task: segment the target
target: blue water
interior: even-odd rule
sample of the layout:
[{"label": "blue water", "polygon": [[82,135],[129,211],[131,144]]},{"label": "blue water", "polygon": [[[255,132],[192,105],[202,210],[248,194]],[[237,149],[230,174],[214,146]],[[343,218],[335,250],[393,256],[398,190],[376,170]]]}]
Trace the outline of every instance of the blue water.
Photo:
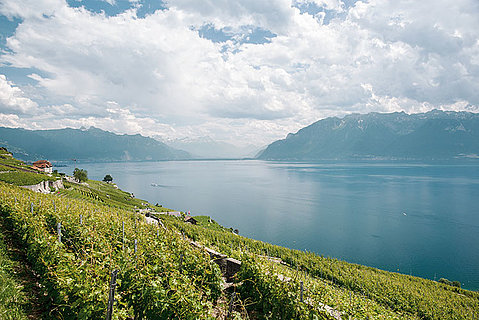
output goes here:
[{"label": "blue water", "polygon": [[[182,161],[114,163],[84,163],[76,165],[89,171],[89,178],[101,180],[105,174],[111,174],[120,188],[134,193],[136,197],[174,209],[189,211],[194,215],[209,215],[226,227],[238,228],[241,235],[292,248],[313,251],[321,255],[339,258],[347,261],[432,279],[446,278],[460,281],[464,288],[479,290],[479,161],[449,164],[431,163],[371,162],[339,163],[335,162],[303,163],[251,161]],[[71,175],[74,166],[59,169]]]}]

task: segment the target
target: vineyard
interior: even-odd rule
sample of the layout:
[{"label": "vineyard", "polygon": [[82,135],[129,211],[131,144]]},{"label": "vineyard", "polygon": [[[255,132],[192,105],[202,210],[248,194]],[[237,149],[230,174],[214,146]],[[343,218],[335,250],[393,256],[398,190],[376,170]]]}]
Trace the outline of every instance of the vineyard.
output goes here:
[{"label": "vineyard", "polygon": [[[3,234],[8,232],[25,254],[25,262],[39,279],[45,319],[105,319],[109,303],[114,301],[112,319],[376,319],[479,319],[479,293],[465,290],[438,282],[349,263],[308,252],[293,250],[242,237],[219,225],[208,217],[197,217],[198,225],[186,224],[183,218],[158,214],[169,209],[152,205],[106,183],[90,180],[87,184],[67,184],[67,189],[48,195],[34,192],[0,181],[0,224]],[[0,318],[5,319],[26,319],[25,311],[20,301],[30,293],[20,285],[13,271],[2,237],[0,238]],[[232,277],[226,277],[224,267],[206,251],[205,247],[242,262],[239,271]],[[154,209],[161,224],[136,212],[138,208]],[[117,274],[114,299],[109,299],[112,273]]]},{"label": "vineyard", "polygon": [[[219,268],[211,261],[206,253],[191,246],[178,234],[144,222],[144,218],[132,212],[89,203],[84,201],[34,193],[1,183],[1,215],[8,229],[13,231],[20,239],[27,252],[28,261],[43,280],[42,286],[50,299],[48,309],[52,312],[46,318],[89,319],[104,319],[107,303],[110,275],[113,270],[119,269],[114,319],[140,318],[147,319],[203,319],[212,318],[213,303],[221,293],[221,274]],[[59,222],[61,226],[60,237],[58,230]]]},{"label": "vineyard", "polygon": [[[336,259],[319,256],[313,253],[288,249],[236,235],[231,232],[221,231],[183,223],[171,217],[164,217],[165,224],[173,226],[194,240],[238,259],[245,259],[244,255],[255,257],[256,264],[262,266],[257,269],[255,274],[266,273],[266,277],[273,275],[287,276],[293,279],[299,279],[304,278],[306,282],[311,284],[308,294],[315,296],[316,301],[332,306],[341,311],[346,315],[354,318],[441,319],[474,319],[479,316],[479,293],[466,290],[422,278],[385,271],[369,267],[349,263]],[[298,292],[296,283],[293,292]],[[265,267],[265,262],[272,271]]]}]

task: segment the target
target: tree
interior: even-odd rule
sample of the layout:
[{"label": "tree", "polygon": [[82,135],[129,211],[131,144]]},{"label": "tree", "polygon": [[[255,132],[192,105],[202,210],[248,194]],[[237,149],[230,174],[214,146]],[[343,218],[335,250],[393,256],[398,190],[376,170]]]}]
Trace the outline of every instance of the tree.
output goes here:
[{"label": "tree", "polygon": [[87,174],[87,170],[75,168],[73,172],[73,175],[76,180],[80,182],[84,182],[88,180]]},{"label": "tree", "polygon": [[111,175],[109,174],[107,174],[103,179],[103,181],[109,183],[113,181],[113,179]]}]

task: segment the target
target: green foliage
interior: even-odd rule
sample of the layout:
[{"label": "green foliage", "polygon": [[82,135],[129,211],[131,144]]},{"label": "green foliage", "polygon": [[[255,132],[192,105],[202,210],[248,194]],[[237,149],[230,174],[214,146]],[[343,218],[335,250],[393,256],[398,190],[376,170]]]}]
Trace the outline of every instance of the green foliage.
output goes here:
[{"label": "green foliage", "polygon": [[76,168],[75,168],[73,172],[73,175],[76,180],[80,182],[85,182],[88,180],[87,171],[87,170]]},{"label": "green foliage", "polygon": [[[60,194],[71,198],[87,200],[93,202],[99,202],[114,207],[132,210],[138,208],[153,207],[147,203],[147,201],[135,198],[132,198],[130,193],[121,190],[117,188],[112,184],[93,180],[88,180],[87,185],[83,184],[82,185],[68,182],[64,182],[65,190],[61,190]],[[165,208],[155,208],[156,211],[163,211],[172,210]]]},{"label": "green foliage", "polygon": [[226,228],[217,223],[215,220],[211,219],[211,217],[207,216],[194,216],[194,217],[197,221],[199,226],[210,229],[220,231],[227,231],[230,230]]},{"label": "green foliage", "polygon": [[22,286],[16,278],[13,269],[14,262],[8,258],[6,246],[1,231],[0,233],[0,319],[11,320],[18,320],[27,319],[27,318],[23,309],[23,303],[26,299],[25,294],[22,290]]},{"label": "green foliage", "polygon": [[[155,210],[172,211],[166,208],[155,207],[116,188],[112,184],[91,180],[86,184],[64,183],[68,188],[56,196],[38,194],[0,182],[0,215],[26,250],[28,259],[34,270],[40,277],[50,300],[48,307],[55,312],[51,318],[76,319],[95,319],[104,317],[107,302],[109,278],[112,270],[119,269],[114,319],[208,319],[212,318],[214,306],[221,293],[221,275],[219,269],[202,250],[192,247],[180,234],[242,261],[242,267],[236,279],[237,290],[240,303],[256,319],[332,319],[324,307],[325,303],[341,312],[343,318],[368,319],[470,319],[479,309],[479,293],[460,289],[460,284],[444,279],[437,282],[380,270],[273,245],[239,236],[205,216],[196,217],[199,226],[188,224],[172,216],[160,216],[168,230],[144,223],[144,217],[133,212],[135,208],[151,207]],[[3,170],[19,174],[17,181],[28,175],[48,176],[21,171],[21,164],[14,168],[1,161]],[[15,306],[3,299],[9,295],[13,301],[18,301],[13,291],[3,296],[0,288],[0,311],[3,306],[11,310]],[[62,225],[62,242],[58,243],[56,231],[58,222]],[[305,287],[303,302],[299,301],[300,281]],[[125,238],[121,237],[123,221],[125,228]],[[6,277],[7,284],[0,287],[11,288]],[[0,244],[0,274],[2,261]],[[135,239],[138,247],[135,253]]]},{"label": "green foliage", "polygon": [[314,308],[309,308],[306,303],[299,301],[298,296],[300,289],[298,282],[286,281],[282,281],[273,273],[271,269],[267,272],[252,258],[246,255],[243,255],[241,272],[238,275],[238,281],[243,282],[239,289],[240,295],[249,309],[257,312],[267,319],[311,319],[314,317],[324,319],[328,319],[326,313]]},{"label": "green foliage", "polygon": [[112,182],[113,180],[112,176],[108,174],[103,178],[104,183],[105,182]]},{"label": "green foliage", "polygon": [[[357,294],[366,297],[352,312],[352,316],[382,314],[389,312],[401,315],[398,319],[405,318],[438,319],[467,319],[472,317],[474,311],[479,310],[479,293],[466,290],[438,283],[433,281],[349,263],[340,260],[318,256],[313,253],[289,249],[246,238],[229,232],[209,229],[184,223],[178,219],[171,217],[163,217],[164,222],[171,227],[175,227],[192,239],[235,258],[241,259],[241,251],[258,256],[270,256],[280,258],[292,270],[302,270],[310,277],[331,283],[333,287],[351,292],[353,296]],[[344,296],[341,291],[337,291],[337,298],[330,300],[330,304],[342,306],[343,310],[348,313],[349,307],[340,303]]]},{"label": "green foliage", "polygon": [[458,281],[451,281],[445,278],[441,278],[437,281],[439,282],[447,285],[456,287],[461,288],[461,283]]},{"label": "green foliage", "polygon": [[22,162],[14,158],[8,153],[4,149],[0,149],[3,153],[0,152],[0,181],[20,186],[30,185],[34,185],[46,180],[50,181],[54,181],[57,179],[55,177],[51,177],[43,173],[41,173],[27,166]]},{"label": "green foliage", "polygon": [[4,182],[20,186],[34,185],[46,180],[51,181],[55,181],[56,179],[45,174],[38,173],[34,173],[19,171],[9,171],[7,172],[0,172],[0,181],[4,181]]},{"label": "green foliage", "polygon": [[[0,211],[4,218],[10,222],[10,228],[21,242],[34,269],[40,276],[51,300],[50,310],[56,310],[56,317],[71,319],[102,319],[105,315],[110,274],[113,269],[120,269],[114,317],[121,320],[133,316],[141,318],[196,319],[211,319],[212,302],[217,299],[221,291],[221,278],[219,269],[202,250],[193,248],[177,234],[145,223],[144,218],[130,211],[115,209],[99,204],[35,193],[0,183]],[[56,227],[61,221],[62,243],[58,242]],[[125,222],[125,243],[122,237],[122,226]],[[137,253],[134,248],[134,239],[137,239]]]}]

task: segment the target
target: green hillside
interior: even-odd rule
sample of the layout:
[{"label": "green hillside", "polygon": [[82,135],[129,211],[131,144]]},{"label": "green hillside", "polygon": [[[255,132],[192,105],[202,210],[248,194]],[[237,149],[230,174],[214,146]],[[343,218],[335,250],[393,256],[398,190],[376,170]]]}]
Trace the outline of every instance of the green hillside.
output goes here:
[{"label": "green hillside", "polygon": [[108,161],[122,161],[126,160],[137,161],[145,160],[188,159],[192,157],[186,152],[169,147],[165,144],[153,139],[139,135],[119,135],[93,127],[86,129],[76,129],[68,128],[53,130],[29,130],[18,128],[8,128],[0,127],[0,145],[7,147],[16,157],[26,160],[31,160],[44,158],[54,160],[66,160],[77,159],[95,161],[103,160]]},{"label": "green hillside", "polygon": [[[15,239],[17,248],[25,253],[25,263],[39,276],[41,295],[48,298],[41,309],[50,311],[36,318],[55,319],[105,319],[107,309],[110,275],[113,270],[118,270],[113,319],[224,319],[227,315],[231,319],[375,319],[473,319],[479,315],[479,293],[420,278],[389,272],[273,245],[240,236],[221,226],[208,217],[197,217],[198,225],[188,224],[181,218],[159,214],[164,208],[151,205],[105,183],[88,180],[87,185],[71,184],[68,189],[52,194],[35,193],[11,184],[0,182],[0,223],[2,235],[8,233]],[[201,246],[206,246],[227,256],[241,261],[241,268],[227,284],[220,268]],[[0,293],[1,312],[25,314],[29,311],[21,305],[4,301]],[[148,223],[152,219],[135,212],[137,208],[149,207],[164,224]],[[18,292],[18,300],[24,295],[32,295],[26,287]],[[18,281],[10,274],[9,281]],[[61,240],[58,234],[59,223],[61,235]],[[0,244],[0,264],[2,258]]]},{"label": "green hillside", "polygon": [[272,142],[257,158],[268,160],[301,160],[346,159],[452,159],[468,157],[476,157],[479,153],[479,115],[468,112],[445,112],[434,110],[426,113],[408,115],[404,112],[386,113],[352,114],[341,118],[333,117],[320,120],[300,130],[296,133],[291,133],[284,139]]}]

